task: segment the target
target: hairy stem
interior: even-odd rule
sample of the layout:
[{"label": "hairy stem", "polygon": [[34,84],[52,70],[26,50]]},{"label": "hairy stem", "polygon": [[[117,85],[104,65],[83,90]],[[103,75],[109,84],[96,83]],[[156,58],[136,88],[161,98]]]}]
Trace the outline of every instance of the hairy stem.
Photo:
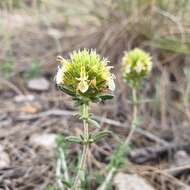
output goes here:
[{"label": "hairy stem", "polygon": [[59,155],[59,157],[57,161],[56,173],[57,179],[57,183],[60,189],[60,190],[64,190],[65,189],[62,181],[62,172],[65,172],[63,173],[64,175],[64,180],[68,182],[69,180],[69,176],[68,171],[67,164],[65,156],[65,153],[62,147],[58,147]]},{"label": "hairy stem", "polygon": [[87,159],[89,150],[89,145],[88,141],[89,135],[89,131],[88,124],[86,120],[89,115],[88,111],[88,107],[85,103],[83,106],[82,104],[82,113],[81,117],[82,116],[84,131],[83,135],[84,135],[83,151],[82,154],[78,170],[77,176],[76,176],[74,181],[73,190],[80,190],[81,183],[81,179],[84,178],[85,174],[86,164]]},{"label": "hairy stem", "polygon": [[60,190],[64,190],[64,185],[63,185],[61,177],[62,177],[61,170],[61,161],[60,157],[57,161],[56,168],[56,174],[57,180],[57,184]]},{"label": "hairy stem", "polygon": [[67,182],[69,181],[69,176],[68,171],[67,164],[64,151],[62,148],[59,149],[60,155],[62,168],[64,172],[64,177]]},{"label": "hairy stem", "polygon": [[106,190],[107,187],[112,179],[114,174],[116,170],[116,168],[114,167],[112,167],[109,172],[106,178],[103,183],[98,189],[99,190]]},{"label": "hairy stem", "polygon": [[133,115],[132,120],[131,129],[128,136],[127,137],[124,143],[124,146],[128,146],[131,140],[136,128],[137,120],[137,93],[135,88],[132,89],[132,93],[133,109]]}]

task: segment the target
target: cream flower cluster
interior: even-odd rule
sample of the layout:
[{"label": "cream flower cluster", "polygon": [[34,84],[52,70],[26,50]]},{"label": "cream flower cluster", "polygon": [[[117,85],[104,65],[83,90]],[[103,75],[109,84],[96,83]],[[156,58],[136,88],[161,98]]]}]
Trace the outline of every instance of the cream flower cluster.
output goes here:
[{"label": "cream flower cluster", "polygon": [[151,58],[149,54],[140,49],[137,48],[135,49],[125,53],[123,58],[122,61],[124,73],[124,78],[127,82],[132,83],[137,83],[143,78],[147,76],[150,72],[152,68],[152,63]]},{"label": "cream flower cluster", "polygon": [[95,51],[91,50],[91,51],[84,49],[85,50],[77,51],[73,52],[70,56],[69,59],[65,59],[59,56],[58,60],[60,64],[55,78],[56,80],[56,85],[61,86],[71,92],[77,96],[81,96],[86,97],[90,99],[92,99],[98,95],[105,93],[106,93],[107,89],[112,91],[115,89],[115,85],[114,80],[115,78],[111,71],[112,66],[108,66],[108,61],[105,59],[100,57]]}]

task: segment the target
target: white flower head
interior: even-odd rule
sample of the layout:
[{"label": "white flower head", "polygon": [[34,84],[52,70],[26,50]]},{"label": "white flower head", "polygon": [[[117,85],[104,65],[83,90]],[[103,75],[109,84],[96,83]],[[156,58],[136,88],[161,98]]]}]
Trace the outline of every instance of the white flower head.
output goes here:
[{"label": "white flower head", "polygon": [[115,90],[115,85],[114,81],[115,77],[111,72],[112,66],[109,66],[107,59],[102,58],[101,56],[94,51],[83,49],[85,50],[79,50],[72,53],[68,59],[65,59],[59,56],[57,59],[60,65],[55,78],[58,85],[59,89],[68,94],[72,96],[75,96],[83,101],[83,100],[88,101],[96,101],[101,99],[100,96],[106,94],[110,90]]}]

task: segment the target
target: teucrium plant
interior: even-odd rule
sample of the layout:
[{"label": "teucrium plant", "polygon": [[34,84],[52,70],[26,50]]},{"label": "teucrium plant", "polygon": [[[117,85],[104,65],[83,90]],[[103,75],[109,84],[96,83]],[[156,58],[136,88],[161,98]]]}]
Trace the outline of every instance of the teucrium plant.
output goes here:
[{"label": "teucrium plant", "polygon": [[150,55],[144,51],[140,49],[137,48],[128,52],[125,52],[124,56],[122,60],[123,72],[123,76],[124,82],[130,86],[132,90],[132,96],[133,112],[131,126],[131,130],[124,142],[124,146],[128,146],[131,140],[133,134],[138,123],[138,98],[137,93],[138,95],[138,90],[140,89],[141,81],[149,75],[152,69],[152,63],[151,59],[152,59]]},{"label": "teucrium plant", "polygon": [[70,95],[75,103],[79,108],[79,117],[83,123],[83,133],[80,137],[72,136],[66,137],[65,139],[70,142],[82,144],[83,148],[82,154],[80,160],[78,171],[72,186],[72,190],[77,190],[81,189],[81,183],[83,182],[85,174],[86,162],[90,144],[97,141],[106,136],[109,133],[106,131],[99,132],[95,134],[89,134],[89,126],[100,127],[96,121],[91,118],[89,111],[89,106],[91,102],[99,102],[104,101],[113,97],[111,94],[107,94],[109,90],[113,91],[115,88],[114,80],[114,76],[110,71],[112,67],[108,65],[108,61],[99,55],[93,50],[85,50],[74,51],[67,60],[59,56],[58,58],[59,64],[58,70],[55,78],[58,89],[67,94]]},{"label": "teucrium plant", "polygon": [[137,125],[138,121],[137,115],[138,113],[138,109],[137,104],[138,106],[138,100],[137,93],[140,87],[141,81],[149,75],[151,71],[152,67],[152,63],[150,55],[144,51],[140,49],[137,48],[135,49],[125,53],[122,60],[123,74],[123,78],[125,83],[131,87],[132,91],[132,95],[133,111],[131,126],[131,130],[129,134],[124,143],[124,146],[128,146],[129,143]]},{"label": "teucrium plant", "polygon": [[126,84],[131,88],[132,92],[132,98],[133,112],[131,124],[131,129],[127,137],[126,138],[119,146],[116,150],[112,157],[111,162],[108,168],[109,170],[108,174],[104,182],[100,188],[97,190],[106,190],[106,189],[110,182],[116,170],[122,166],[124,164],[125,160],[125,155],[129,149],[129,145],[138,123],[138,103],[139,103],[137,94],[141,84],[141,81],[149,75],[151,71],[152,67],[152,63],[151,58],[149,54],[140,49],[137,48],[135,49],[125,53],[122,59],[122,69],[123,79]]}]

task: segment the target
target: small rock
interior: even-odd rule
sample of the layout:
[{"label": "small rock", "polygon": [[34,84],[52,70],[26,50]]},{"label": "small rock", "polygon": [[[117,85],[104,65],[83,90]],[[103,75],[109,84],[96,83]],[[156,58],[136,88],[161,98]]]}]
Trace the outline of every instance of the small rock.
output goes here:
[{"label": "small rock", "polygon": [[27,87],[31,90],[42,91],[46,91],[48,90],[50,85],[48,80],[44,78],[35,78],[30,80],[29,80],[27,84]]},{"label": "small rock", "polygon": [[122,173],[118,173],[114,178],[114,183],[116,186],[118,190],[155,190],[154,188],[147,183],[146,182],[143,178],[135,174],[128,174]]},{"label": "small rock", "polygon": [[15,96],[14,101],[18,103],[23,102],[30,101],[34,101],[35,100],[35,96],[30,94],[28,95],[21,95]]},{"label": "small rock", "polygon": [[3,146],[1,144],[0,147],[0,169],[6,168],[10,167],[10,160],[9,156],[4,150]]},{"label": "small rock", "polygon": [[180,150],[176,152],[174,156],[174,165],[176,166],[180,166],[189,165],[190,163],[190,157],[187,153],[187,152],[183,150]]},{"label": "small rock", "polygon": [[34,145],[35,147],[39,147],[39,146],[51,151],[56,148],[56,139],[57,135],[56,134],[52,134],[48,133],[50,134],[35,134],[30,137],[30,143]]}]

